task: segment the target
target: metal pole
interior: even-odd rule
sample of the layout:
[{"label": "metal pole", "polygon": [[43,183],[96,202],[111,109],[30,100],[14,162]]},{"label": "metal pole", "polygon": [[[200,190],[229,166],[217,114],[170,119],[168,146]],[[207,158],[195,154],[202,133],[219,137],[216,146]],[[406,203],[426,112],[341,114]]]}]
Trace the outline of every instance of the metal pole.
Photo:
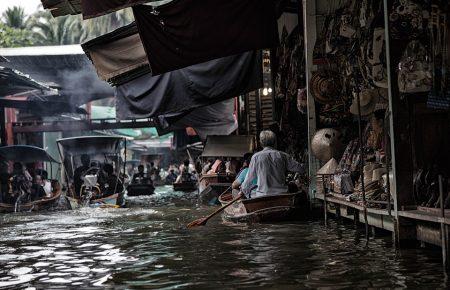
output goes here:
[{"label": "metal pole", "polygon": [[367,208],[365,191],[364,174],[364,164],[365,166],[364,157],[364,151],[362,125],[361,107],[360,100],[360,93],[358,88],[357,95],[358,119],[359,136],[360,158],[361,158],[360,163],[360,173],[362,192],[363,204],[363,208],[365,227],[365,234],[367,242],[368,242],[369,238],[369,231],[367,213]]},{"label": "metal pole", "polygon": [[390,151],[387,146],[391,143],[388,142],[389,135],[386,130],[385,123],[386,119],[390,120],[390,112],[388,111],[387,110],[385,118],[383,121],[383,129],[385,133],[385,137],[384,144],[385,149],[386,169],[386,173],[387,177],[386,182],[386,190],[388,201],[388,212],[389,216],[392,216],[391,207],[391,201],[390,180]]},{"label": "metal pole", "polygon": [[441,211],[441,241],[442,251],[443,265],[446,270],[448,267],[448,229],[446,224],[445,223],[445,217],[444,198],[442,176],[443,175],[439,175],[438,177],[439,189],[440,207]]},{"label": "metal pole", "polygon": [[326,186],[325,177],[326,176],[322,175],[323,192],[323,196],[324,210],[324,217],[325,227],[327,224],[327,205],[326,198],[327,190]]}]

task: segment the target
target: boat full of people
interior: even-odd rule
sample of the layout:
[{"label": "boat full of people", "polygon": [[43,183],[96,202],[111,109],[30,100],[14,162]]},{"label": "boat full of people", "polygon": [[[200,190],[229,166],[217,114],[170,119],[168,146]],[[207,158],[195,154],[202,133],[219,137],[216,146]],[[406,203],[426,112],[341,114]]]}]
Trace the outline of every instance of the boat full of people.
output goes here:
[{"label": "boat full of people", "polygon": [[0,213],[8,213],[28,211],[63,210],[68,209],[68,205],[62,192],[62,188],[58,180],[53,179],[53,169],[50,176],[44,166],[49,164],[48,168],[53,168],[52,164],[60,164],[44,150],[38,147],[25,145],[15,145],[11,146],[0,147],[1,172],[0,173]]},{"label": "boat full of people", "polygon": [[230,136],[208,136],[201,158],[205,161],[203,166],[199,183],[200,201],[204,204],[218,204],[218,197],[223,193],[230,190],[233,182],[242,168],[244,156],[253,152],[256,148],[255,136],[239,135],[232,135]]},{"label": "boat full of people", "polygon": [[120,152],[124,145],[126,140],[122,137],[112,136],[83,136],[57,140],[58,147],[63,164],[65,179],[68,189],[67,196],[71,203],[72,208],[81,206],[102,207],[118,207],[122,205],[125,191],[124,181],[126,176],[121,170],[125,170],[125,160],[122,160]]}]

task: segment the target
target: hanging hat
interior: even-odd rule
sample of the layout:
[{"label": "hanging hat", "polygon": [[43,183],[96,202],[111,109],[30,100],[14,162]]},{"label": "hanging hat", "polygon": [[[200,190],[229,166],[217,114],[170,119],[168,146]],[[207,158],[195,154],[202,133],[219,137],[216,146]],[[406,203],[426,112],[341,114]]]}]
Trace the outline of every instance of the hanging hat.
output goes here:
[{"label": "hanging hat", "polygon": [[386,168],[380,167],[382,168],[378,168],[373,170],[372,179],[374,181],[378,181],[382,180],[382,176],[386,173]]},{"label": "hanging hat", "polygon": [[328,128],[326,129],[322,129],[316,132],[312,139],[311,144],[311,148],[313,153],[315,157],[324,162],[328,161],[332,158],[338,158],[343,151],[344,147],[342,140],[342,135],[339,131],[335,129]]},{"label": "hanging hat", "polygon": [[340,82],[336,76],[332,76],[329,74],[322,71],[320,72],[314,72],[310,82],[310,85],[312,89],[312,93],[316,101],[323,104],[330,104],[336,102],[338,96],[340,91]]},{"label": "hanging hat", "polygon": [[335,158],[332,158],[320,169],[317,171],[316,175],[334,175],[336,170],[338,166],[338,164]]},{"label": "hanging hat", "polygon": [[[368,90],[364,90],[359,94],[360,102],[360,106],[361,116],[366,116],[372,114],[374,111],[377,103],[377,99],[376,94],[377,90],[373,90],[367,89]],[[355,115],[358,115],[358,94],[355,94],[350,108],[350,112]]]}]

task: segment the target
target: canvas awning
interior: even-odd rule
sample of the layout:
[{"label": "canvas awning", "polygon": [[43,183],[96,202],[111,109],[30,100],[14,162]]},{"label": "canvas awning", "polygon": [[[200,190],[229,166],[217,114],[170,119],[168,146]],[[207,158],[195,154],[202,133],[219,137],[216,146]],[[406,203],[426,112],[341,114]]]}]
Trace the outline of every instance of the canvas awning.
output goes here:
[{"label": "canvas awning", "polygon": [[50,162],[59,163],[55,159],[48,154],[44,149],[38,147],[26,145],[16,145],[10,146],[0,147],[0,158],[8,161],[12,161],[25,163],[44,162]]},{"label": "canvas awning", "polygon": [[61,139],[57,140],[58,147],[63,156],[78,156],[84,154],[114,154],[118,153],[120,148],[120,144],[125,140],[123,137],[111,136],[83,136],[81,137],[77,137]]},{"label": "canvas awning", "polygon": [[150,69],[147,57],[135,24],[133,23],[123,27],[82,44],[83,49],[96,68],[97,73],[100,79],[107,81],[114,86],[124,83],[151,71]]},{"label": "canvas awning", "polygon": [[275,0],[201,0],[185,0],[181,1],[174,1],[156,8],[145,5],[134,6],[133,11],[140,35],[148,57],[153,75],[161,74],[215,59],[254,50],[276,47],[279,42],[277,19],[275,4]]},{"label": "canvas awning", "polygon": [[156,76],[148,74],[116,87],[116,101],[117,115],[119,119],[133,119],[148,118],[177,113],[187,113],[193,109],[212,104],[252,91],[262,87],[262,67],[261,52],[248,52],[215,60]]},{"label": "canvas awning", "polygon": [[203,140],[206,140],[207,136],[212,135],[229,135],[238,129],[238,125],[234,115],[235,109],[235,104],[234,99],[230,99],[215,104],[199,108],[181,117],[161,116],[155,119],[155,123],[157,124],[158,133],[161,135],[177,130],[184,129],[190,127],[194,128],[199,137]]},{"label": "canvas awning", "polygon": [[254,136],[234,135],[229,136],[208,136],[202,155],[202,157],[232,157],[241,158],[247,153],[251,153],[255,150],[256,146],[255,140]]},{"label": "canvas awning", "polygon": [[44,9],[48,9],[54,17],[57,17],[67,15],[74,15],[82,13],[84,18],[84,19],[101,16],[115,11],[135,5],[150,2],[163,2],[156,0],[90,0],[86,1],[78,0],[41,0]]}]

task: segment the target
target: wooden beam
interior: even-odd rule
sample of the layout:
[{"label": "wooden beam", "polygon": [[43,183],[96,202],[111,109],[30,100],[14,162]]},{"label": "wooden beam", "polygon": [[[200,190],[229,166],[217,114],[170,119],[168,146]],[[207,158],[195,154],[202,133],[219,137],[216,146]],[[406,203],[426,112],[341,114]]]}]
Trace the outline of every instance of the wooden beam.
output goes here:
[{"label": "wooden beam", "polygon": [[23,122],[13,123],[13,133],[25,133],[48,132],[73,131],[85,131],[100,130],[123,129],[128,129],[147,128],[156,126],[155,125],[152,119],[118,121],[109,119],[105,119],[101,120],[85,120],[63,121],[41,122]]}]

